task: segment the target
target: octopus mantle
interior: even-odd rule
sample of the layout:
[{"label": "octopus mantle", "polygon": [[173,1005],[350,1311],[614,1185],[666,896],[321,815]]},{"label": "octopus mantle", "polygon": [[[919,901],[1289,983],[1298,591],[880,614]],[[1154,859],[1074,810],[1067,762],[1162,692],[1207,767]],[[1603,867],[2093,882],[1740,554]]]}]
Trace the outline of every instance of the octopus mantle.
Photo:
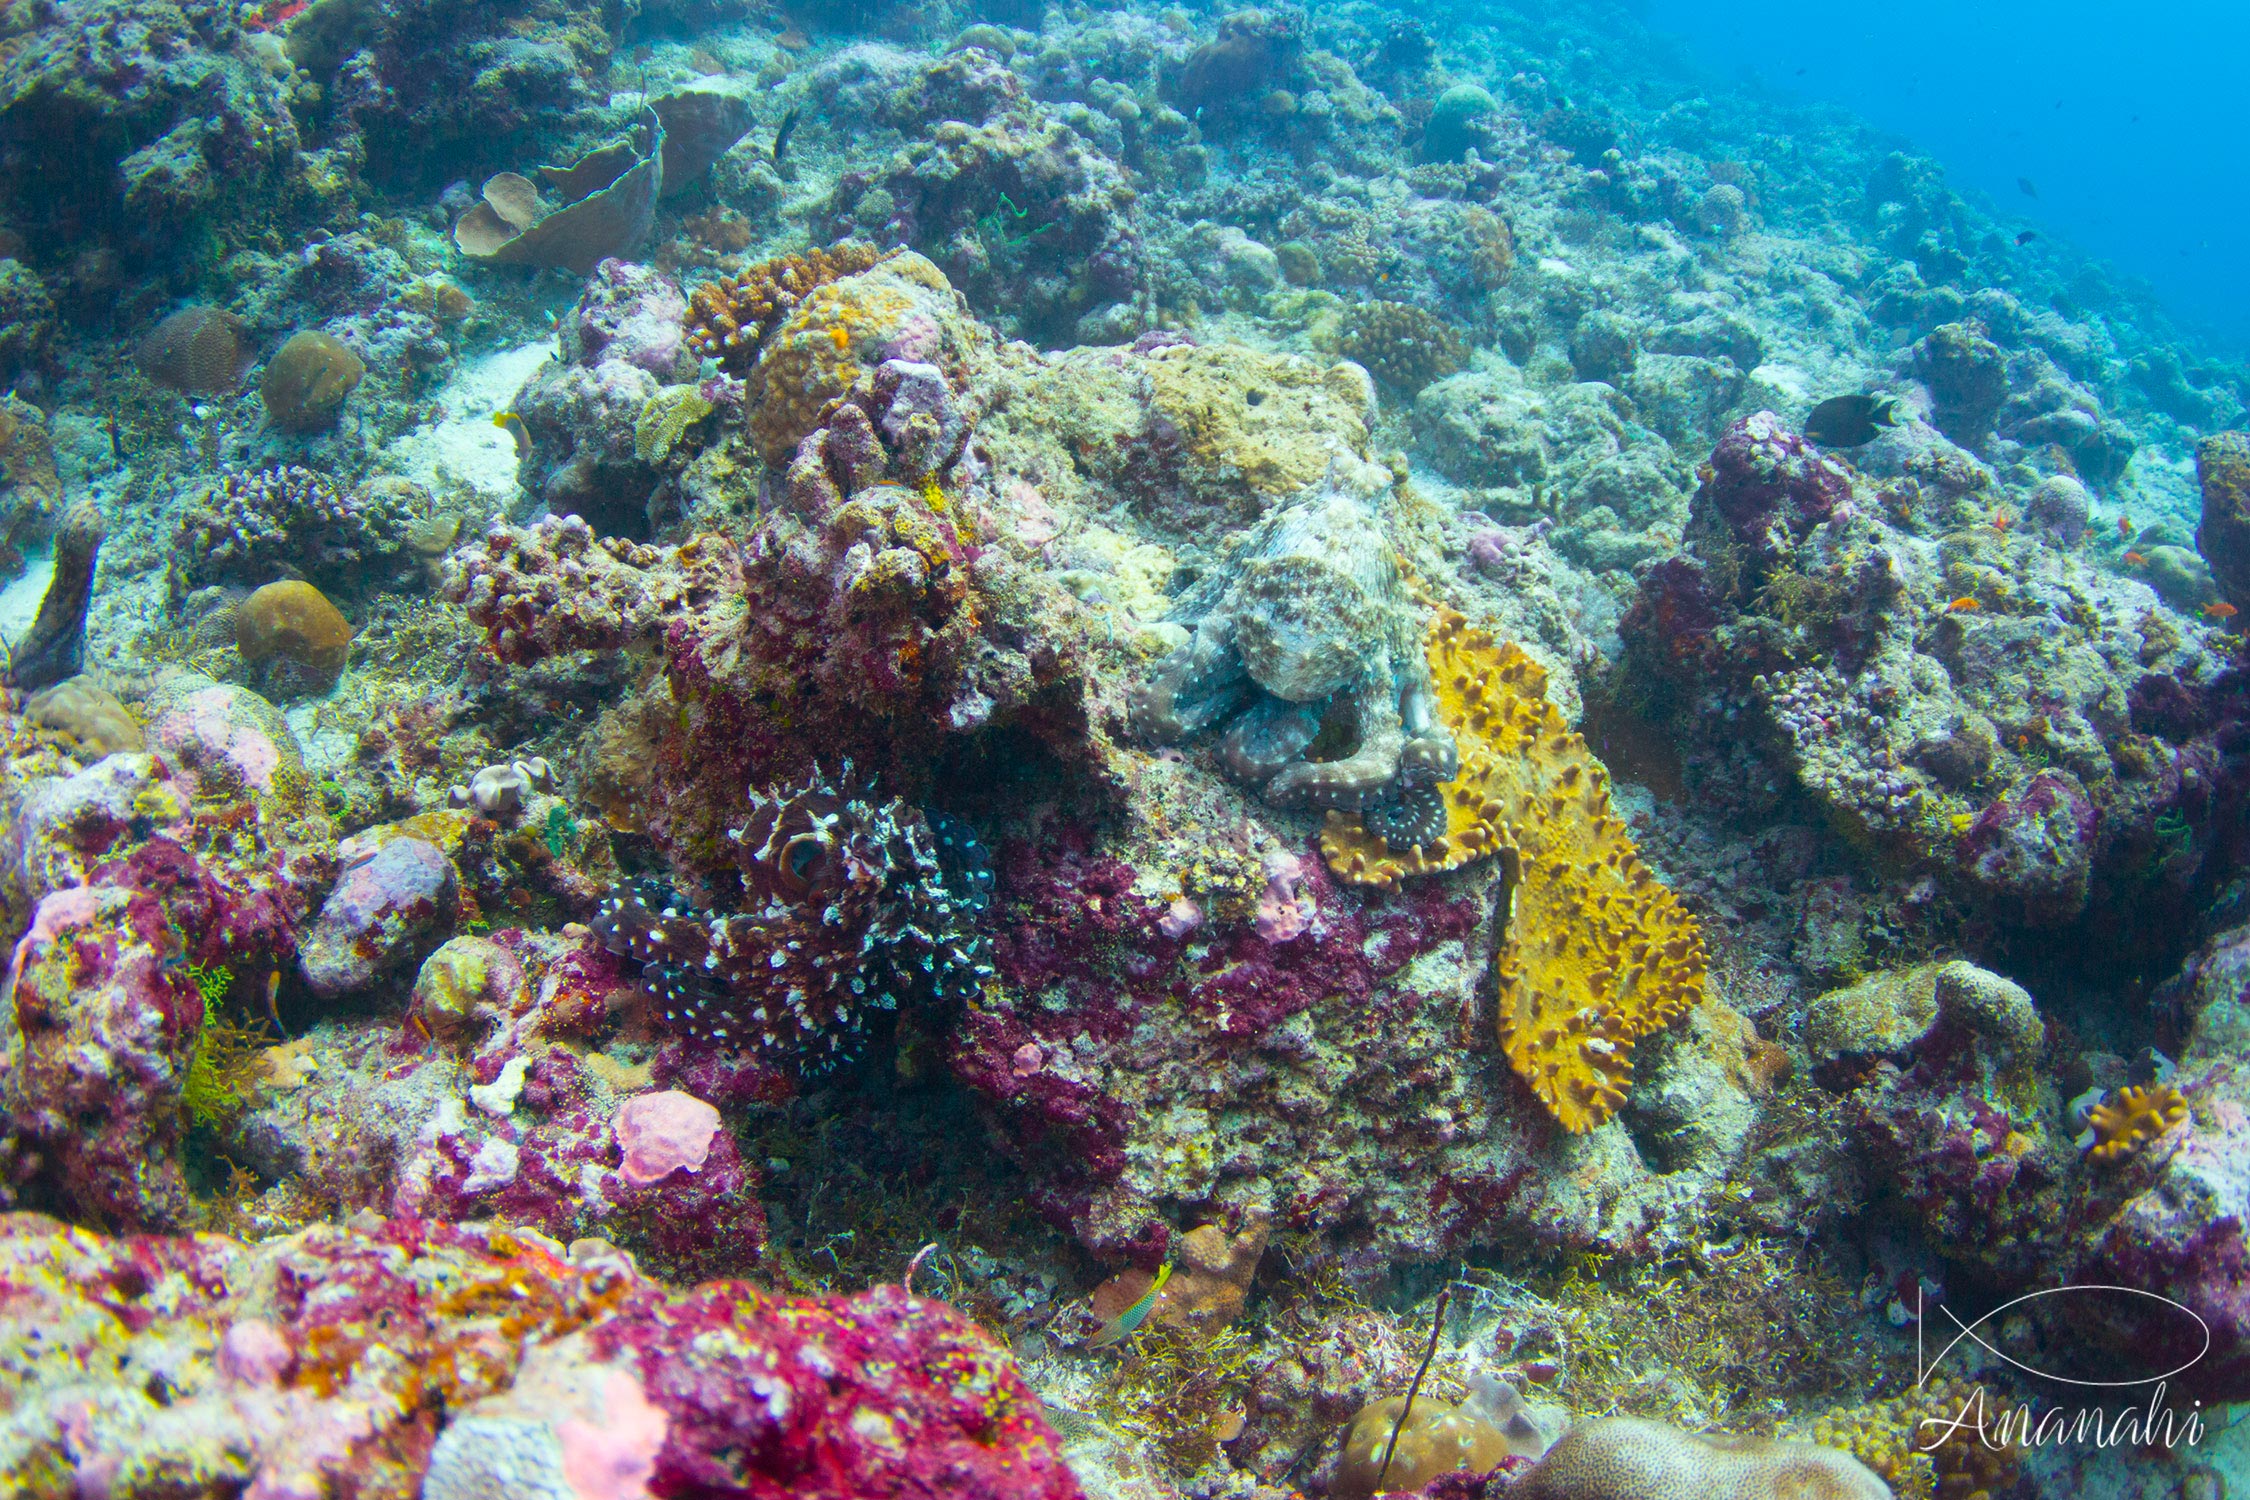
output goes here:
[{"label": "octopus mantle", "polygon": [[1418,614],[1406,599],[1396,555],[1377,510],[1390,487],[1387,469],[1339,457],[1322,480],[1282,504],[1230,543],[1227,562],[1183,599],[1178,613],[1194,633],[1133,696],[1129,711],[1137,734],[1163,744],[1222,727],[1221,755],[1230,774],[1256,787],[1275,806],[1353,810],[1403,843],[1420,841],[1445,822],[1434,788],[1458,767],[1454,740],[1436,721]]}]

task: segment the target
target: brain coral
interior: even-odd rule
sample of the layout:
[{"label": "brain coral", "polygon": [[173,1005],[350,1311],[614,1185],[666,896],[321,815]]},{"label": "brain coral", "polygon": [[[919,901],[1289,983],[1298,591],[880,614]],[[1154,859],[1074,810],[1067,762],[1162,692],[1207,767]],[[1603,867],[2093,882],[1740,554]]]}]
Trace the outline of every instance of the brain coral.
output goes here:
[{"label": "brain coral", "polygon": [[168,316],[135,347],[135,364],[149,380],[185,394],[220,394],[234,387],[249,357],[242,341],[243,322],[231,313],[207,305],[181,309]]},{"label": "brain coral", "polygon": [[260,381],[260,395],[271,422],[293,433],[314,433],[334,425],[343,400],[362,380],[366,368],[358,356],[332,335],[308,329],[292,335],[272,356]]},{"label": "brain coral", "polygon": [[1511,1500],[1769,1500],[1893,1500],[1889,1489],[1867,1468],[1847,1454],[1813,1445],[1742,1437],[1693,1435],[1655,1422],[1629,1418],[1606,1418],[1574,1426],[1533,1470],[1506,1491]]},{"label": "brain coral", "polygon": [[1501,1038],[1511,1064],[1567,1129],[1580,1133],[1610,1118],[1631,1079],[1631,1046],[1691,1009],[1704,992],[1705,958],[1698,924],[1641,863],[1623,824],[1608,810],[1608,774],[1545,697],[1545,673],[1521,651],[1471,627],[1457,611],[1443,610],[1426,646],[1441,721],[1453,730],[1462,753],[1460,772],[1438,788],[1447,816],[1443,836],[1400,851],[1351,816],[1331,814],[1321,844],[1332,870],[1353,883],[1393,885],[1405,875],[1452,869],[1501,849],[1512,851],[1518,866],[1506,941],[1498,957]]}]

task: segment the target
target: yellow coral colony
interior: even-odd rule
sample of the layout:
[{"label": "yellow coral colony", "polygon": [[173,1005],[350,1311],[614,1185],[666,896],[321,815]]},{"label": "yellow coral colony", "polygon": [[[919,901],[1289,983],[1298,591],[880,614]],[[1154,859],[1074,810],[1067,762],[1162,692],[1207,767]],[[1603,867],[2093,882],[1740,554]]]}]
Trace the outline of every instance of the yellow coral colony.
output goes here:
[{"label": "yellow coral colony", "polygon": [[1519,649],[1472,628],[1459,612],[1444,608],[1432,627],[1426,650],[1442,718],[1455,733],[1462,754],[1459,774],[1441,786],[1449,824],[1444,837],[1418,849],[1395,850],[1353,818],[1331,813],[1321,841],[1328,864],[1345,881],[1390,886],[1406,875],[1453,869],[1501,849],[1512,853],[1515,866],[1506,937],[1497,956],[1500,1038],[1510,1062],[1567,1130],[1580,1133],[1606,1121],[1624,1099],[1634,1043],[1686,1013],[1702,996],[1707,962],[1697,922],[1639,860],[1623,823],[1609,812],[1607,772],[1546,699],[1546,673]]},{"label": "yellow coral colony", "polygon": [[2087,1116],[2089,1137],[2086,1159],[2101,1165],[2124,1161],[2188,1117],[2189,1107],[2180,1090],[2170,1084],[2143,1088],[2128,1086],[2119,1091],[2114,1102],[2097,1105]]}]

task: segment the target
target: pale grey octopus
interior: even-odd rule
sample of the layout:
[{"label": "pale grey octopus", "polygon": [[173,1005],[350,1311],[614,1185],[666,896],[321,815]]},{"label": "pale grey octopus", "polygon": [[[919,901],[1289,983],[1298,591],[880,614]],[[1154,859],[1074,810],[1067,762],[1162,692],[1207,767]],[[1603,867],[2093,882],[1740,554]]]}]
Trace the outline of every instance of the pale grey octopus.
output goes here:
[{"label": "pale grey octopus", "polygon": [[1352,810],[1396,844],[1424,843],[1444,830],[1444,813],[1434,788],[1457,769],[1457,746],[1434,717],[1434,696],[1422,645],[1423,621],[1405,596],[1395,550],[1377,514],[1392,477],[1379,466],[1339,456],[1322,480],[1286,501],[1230,542],[1228,560],[1183,596],[1174,612],[1195,632],[1130,699],[1129,714],[1136,734],[1164,744],[1225,724],[1220,754],[1231,776],[1258,787],[1275,806]]}]

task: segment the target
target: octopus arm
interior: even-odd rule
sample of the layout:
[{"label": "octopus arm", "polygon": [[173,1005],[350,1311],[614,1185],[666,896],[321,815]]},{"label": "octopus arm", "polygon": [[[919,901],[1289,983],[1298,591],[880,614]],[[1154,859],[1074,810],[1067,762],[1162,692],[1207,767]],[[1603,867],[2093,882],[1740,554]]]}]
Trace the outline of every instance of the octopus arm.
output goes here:
[{"label": "octopus arm", "polygon": [[1362,677],[1353,694],[1360,732],[1358,746],[1349,757],[1325,762],[1298,762],[1281,771],[1266,787],[1267,800],[1277,805],[1352,810],[1389,786],[1397,774],[1407,737],[1400,716],[1399,695],[1386,659]]},{"label": "octopus arm", "polygon": [[1165,659],[1146,684],[1132,695],[1127,709],[1134,733],[1149,742],[1163,744],[1186,738],[1224,719],[1238,707],[1249,685],[1234,647],[1232,624],[1225,615],[1205,615],[1190,642]]}]

